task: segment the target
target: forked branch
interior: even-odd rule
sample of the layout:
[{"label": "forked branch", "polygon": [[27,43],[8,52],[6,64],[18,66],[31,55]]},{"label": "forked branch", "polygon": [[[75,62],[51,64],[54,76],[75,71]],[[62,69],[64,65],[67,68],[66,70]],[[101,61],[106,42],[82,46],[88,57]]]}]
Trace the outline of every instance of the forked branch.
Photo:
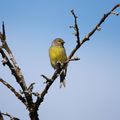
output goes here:
[{"label": "forked branch", "polygon": [[[103,15],[103,16],[95,27],[86,35],[85,36],[81,41],[80,44],[78,44],[79,38],[78,34],[79,35],[79,30],[77,26],[75,24],[75,29],[74,29],[77,33],[78,31],[77,37],[76,35],[77,39],[77,43],[76,46],[72,51],[69,56],[68,59],[71,59],[79,48],[80,48],[82,44],[89,40],[92,35],[99,29],[100,29],[101,24],[109,17],[107,16],[113,15],[111,14],[115,13],[113,14],[118,16],[120,14],[113,11],[118,8],[119,6],[120,8],[120,4],[115,5],[108,13],[107,13]],[[76,17],[74,16],[76,16],[73,10],[71,12],[74,17],[74,18],[76,22]]]},{"label": "forked branch", "polygon": [[[24,94],[24,97],[14,89],[14,87],[2,79],[0,77],[0,82],[13,92],[18,99],[22,101],[27,108],[29,112],[29,117],[30,115],[31,120],[39,120],[38,115],[38,111],[39,107],[43,101],[45,96],[48,92],[51,86],[56,79],[60,74],[61,72],[67,65],[70,61],[76,61],[80,59],[78,58],[73,57],[78,49],[87,41],[88,41],[93,34],[98,30],[100,30],[101,24],[103,24],[106,19],[111,15],[115,15],[118,16],[119,14],[120,13],[116,13],[115,10],[116,9],[119,7],[120,7],[120,4],[117,4],[107,13],[102,17],[98,23],[84,38],[80,40],[80,36],[78,24],[77,22],[78,18],[73,9],[71,12],[74,18],[74,26],[71,26],[71,28],[74,28],[75,34],[77,40],[76,41],[76,45],[74,49],[73,49],[68,57],[68,59],[61,68],[57,69],[53,74],[51,78],[49,78],[44,75],[41,76],[46,80],[44,89],[40,92],[35,93],[33,92],[33,88],[35,83],[31,83],[29,87],[28,88],[25,82],[24,77],[18,65],[15,60],[13,55],[6,41],[5,29],[4,22],[2,25],[2,34],[0,31],[0,38],[2,45],[1,47],[0,45],[0,54],[1,54],[3,59],[2,61],[3,65],[7,65],[11,71],[12,74],[15,78],[17,82],[20,86],[22,88],[22,92],[20,92]],[[8,114],[6,114],[0,113],[0,117],[2,120],[3,116],[4,115],[5,115],[11,118],[13,117]],[[38,98],[37,99],[34,103],[33,98],[32,94],[33,95]]]},{"label": "forked branch", "polygon": [[[74,60],[72,61],[77,60],[79,60],[79,58],[72,58],[76,52],[83,44],[84,43],[88,40],[89,40],[89,38],[99,29],[97,28],[101,26],[101,25],[106,19],[109,15],[113,14],[114,10],[118,8],[119,6],[120,8],[120,4],[115,5],[111,10],[109,10],[111,11],[105,14],[104,15],[99,22],[93,29],[94,30],[91,30],[80,42],[80,37],[79,28],[77,22],[77,18],[78,18],[74,12],[74,10],[71,11],[72,14],[74,18],[74,26],[71,26],[71,28],[74,28],[76,34],[75,35],[77,38],[76,43],[77,43],[75,47],[72,51],[68,57],[68,59],[64,65],[63,66],[63,67],[55,71],[52,77],[50,78],[47,77],[43,75],[41,76],[44,78],[48,81],[46,84],[45,88],[44,89],[38,96],[37,100],[35,104],[36,104],[36,108],[37,110],[39,106],[43,101],[46,94],[47,94],[50,87],[53,83],[57,77],[58,77],[62,70],[66,65],[67,64],[71,61]],[[118,16],[118,13],[117,14]]]}]

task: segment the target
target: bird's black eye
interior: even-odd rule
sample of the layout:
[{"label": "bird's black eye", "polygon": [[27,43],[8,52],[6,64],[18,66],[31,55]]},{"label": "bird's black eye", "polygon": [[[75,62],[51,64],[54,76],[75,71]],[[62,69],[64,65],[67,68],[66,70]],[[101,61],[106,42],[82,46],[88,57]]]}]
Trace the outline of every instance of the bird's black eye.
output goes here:
[{"label": "bird's black eye", "polygon": [[58,42],[61,42],[59,39]]}]

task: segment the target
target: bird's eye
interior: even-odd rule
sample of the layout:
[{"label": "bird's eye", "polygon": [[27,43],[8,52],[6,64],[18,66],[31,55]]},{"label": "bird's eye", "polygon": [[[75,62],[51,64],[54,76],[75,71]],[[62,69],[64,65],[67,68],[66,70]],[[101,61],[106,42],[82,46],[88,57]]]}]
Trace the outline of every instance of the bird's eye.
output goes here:
[{"label": "bird's eye", "polygon": [[62,41],[59,40],[58,42],[60,43]]}]

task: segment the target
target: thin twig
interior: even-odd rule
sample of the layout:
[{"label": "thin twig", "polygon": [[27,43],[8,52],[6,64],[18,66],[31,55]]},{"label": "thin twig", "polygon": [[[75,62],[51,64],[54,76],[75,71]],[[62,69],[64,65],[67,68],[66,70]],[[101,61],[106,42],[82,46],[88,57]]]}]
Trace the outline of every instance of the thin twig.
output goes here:
[{"label": "thin twig", "polygon": [[10,120],[21,120],[17,118],[12,116],[13,115],[11,115],[7,113],[2,113],[0,114],[6,116],[10,118]]},{"label": "thin twig", "polygon": [[71,10],[71,12],[74,18],[75,22],[75,23],[74,27],[73,27],[75,31],[75,35],[77,38],[77,44],[80,44],[80,37],[79,28],[77,22],[77,18],[79,18],[75,15],[74,10]]},{"label": "thin twig", "polygon": [[51,82],[51,78],[50,80],[47,76],[44,75],[40,75],[47,81],[43,83],[46,83]]},{"label": "thin twig", "polygon": [[71,61],[77,61],[81,59],[77,57],[73,57],[75,58],[73,58],[69,59],[65,62],[68,63]]}]

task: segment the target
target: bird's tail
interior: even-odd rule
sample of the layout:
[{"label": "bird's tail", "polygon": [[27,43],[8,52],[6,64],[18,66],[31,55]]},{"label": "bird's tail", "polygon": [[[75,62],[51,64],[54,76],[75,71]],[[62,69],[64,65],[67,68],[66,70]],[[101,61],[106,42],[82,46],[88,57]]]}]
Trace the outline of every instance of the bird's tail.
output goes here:
[{"label": "bird's tail", "polygon": [[62,86],[66,87],[65,79],[66,75],[67,69],[66,69],[62,71],[60,75],[60,89]]}]

